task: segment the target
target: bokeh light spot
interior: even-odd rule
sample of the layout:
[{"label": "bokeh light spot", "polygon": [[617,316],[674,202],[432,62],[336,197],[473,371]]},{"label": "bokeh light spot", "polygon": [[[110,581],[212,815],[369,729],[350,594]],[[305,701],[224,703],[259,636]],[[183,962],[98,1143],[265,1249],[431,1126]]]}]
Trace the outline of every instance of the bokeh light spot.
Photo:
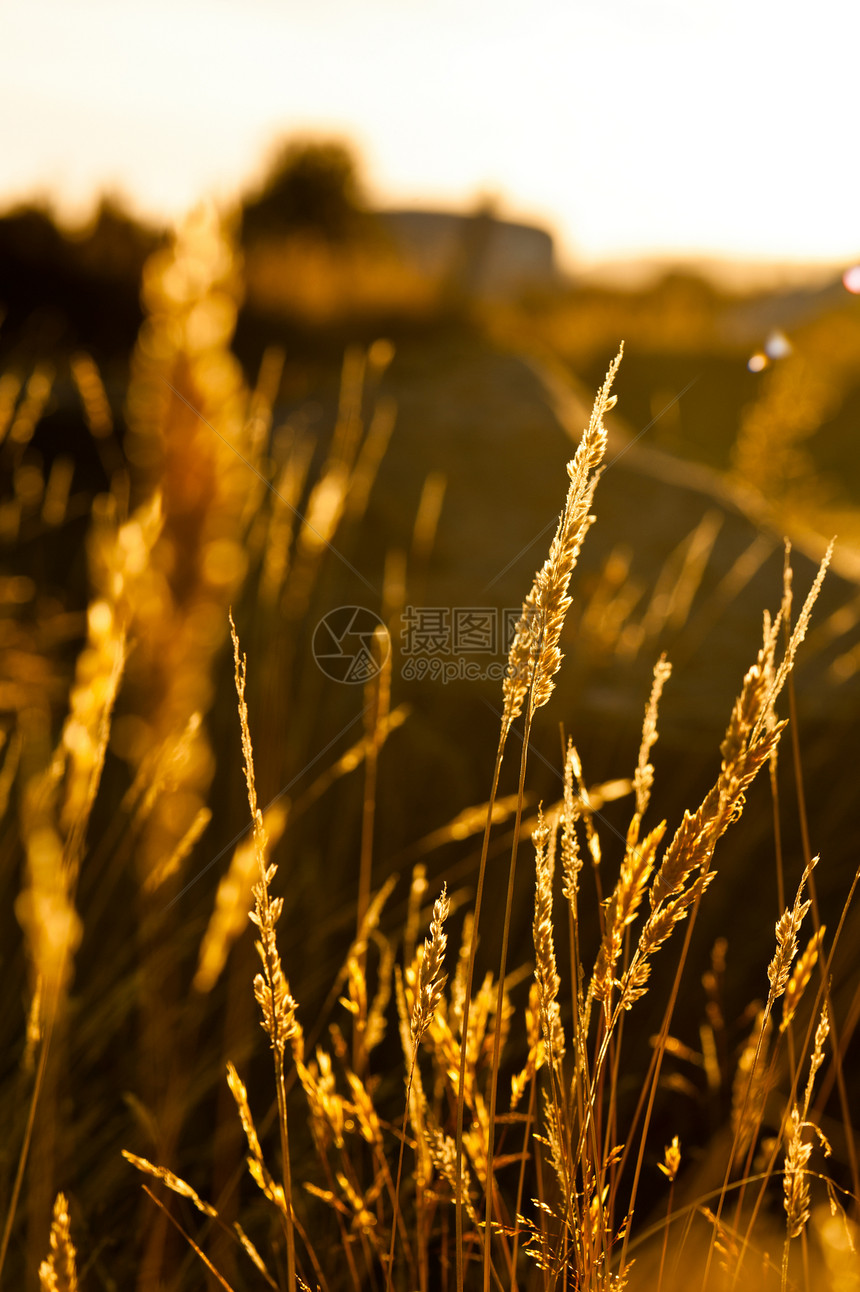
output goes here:
[{"label": "bokeh light spot", "polygon": [[791,353],[793,348],[791,343],[784,333],[778,330],[774,330],[768,336],[765,342],[764,349],[765,353],[769,359],[774,360],[785,358]]},{"label": "bokeh light spot", "polygon": [[843,284],[846,289],[853,294],[860,294],[860,264],[856,264],[845,270],[842,279]]}]

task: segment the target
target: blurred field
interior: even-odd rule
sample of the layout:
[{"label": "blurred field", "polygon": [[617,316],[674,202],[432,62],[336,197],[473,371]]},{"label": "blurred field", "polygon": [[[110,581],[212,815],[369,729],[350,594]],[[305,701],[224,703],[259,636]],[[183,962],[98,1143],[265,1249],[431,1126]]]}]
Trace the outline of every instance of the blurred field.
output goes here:
[{"label": "blurred field", "polygon": [[[598,814],[601,867],[583,873],[582,963],[593,964],[602,940],[599,912],[623,865],[642,721],[655,662],[666,651],[674,670],[661,702],[652,828],[666,816],[670,835],[713,785],[731,707],[760,643],[762,610],[783,600],[784,533],[792,539],[796,614],[834,531],[840,539],[780,711],[792,712],[771,791],[763,771],[739,822],[717,849],[718,877],[699,911],[655,1102],[635,1220],[658,1235],[638,1261],[643,1286],[655,1286],[669,1184],[656,1167],[674,1134],[684,1146],[675,1206],[721,1190],[738,1069],[767,986],[775,920],[792,901],[809,852],[819,855],[814,919],[834,934],[856,867],[856,768],[860,752],[860,477],[855,443],[860,376],[860,302],[843,290],[745,299],[679,273],[635,293],[567,285],[494,300],[454,278],[424,276],[374,240],[341,246],[303,236],[241,257],[231,228],[202,211],[172,240],[144,233],[108,210],[88,236],[69,243],[36,213],[1,221],[0,427],[6,486],[0,505],[2,624],[4,992],[1,1192],[7,1286],[39,1287],[57,1191],[67,1194],[81,1287],[157,1289],[218,1285],[141,1187],[122,1149],[174,1171],[217,1207],[221,1227],[162,1189],[160,1196],[236,1290],[288,1281],[283,1217],[243,1171],[247,1146],[224,1075],[228,1059],[246,1082],[270,1169],[282,1181],[271,1066],[250,983],[259,966],[247,920],[254,874],[228,623],[231,606],[248,664],[248,703],[258,792],[284,907],[276,937],[311,1059],[319,1040],[371,1095],[382,1128],[371,1133],[352,1106],[353,1164],[320,1170],[320,1123],[288,1063],[290,1147],[300,1266],[311,1287],[382,1287],[392,1219],[377,1133],[394,1175],[405,1087],[392,961],[407,969],[443,882],[449,887],[449,975],[474,893],[502,703],[500,677],[439,679],[430,663],[504,664],[504,643],[483,654],[437,645],[424,670],[406,669],[408,607],[517,612],[552,539],[570,460],[611,357],[626,340],[593,525],[575,572],[556,696],[534,719],[508,968],[513,1020],[500,1063],[505,1092],[534,1047],[523,1021],[534,957],[531,830],[562,797],[565,741],[574,738]],[[850,910],[830,972],[840,1063],[825,1060],[815,1114],[834,1151],[827,1167],[856,1223],[857,918]],[[391,663],[364,686],[335,683],[319,669],[311,648],[320,618],[341,605],[370,609],[391,632]],[[624,1060],[612,1077],[618,1123],[633,1113],[673,979],[675,950],[654,968],[652,992],[624,1022]],[[474,982],[495,972],[515,811],[517,747],[502,777]],[[825,1191],[816,1185],[814,1223],[790,1257],[794,1286],[849,1288],[851,1263],[831,1226]],[[437,1177],[432,1205],[409,1183],[404,1208],[430,1207],[426,1263],[415,1286],[455,1287],[451,1185]],[[798,1013],[798,1037],[774,1061],[751,1173],[762,1169],[806,1041],[816,979]],[[784,1226],[778,1164],[748,1271],[768,1247],[778,1288]],[[426,1070],[427,1100],[450,1119],[452,1104],[439,1055]],[[370,897],[396,879],[375,927],[355,941]],[[790,347],[756,373],[747,363],[779,331]],[[239,1219],[271,1273],[250,1264],[229,1227]],[[556,1285],[521,1256],[521,1287]],[[712,1230],[699,1214],[690,1250],[707,1253]],[[617,1230],[631,1183],[628,1163],[618,1188]],[[607,1268],[580,1287],[616,1287]],[[404,1257],[393,1286],[411,1286]]]}]

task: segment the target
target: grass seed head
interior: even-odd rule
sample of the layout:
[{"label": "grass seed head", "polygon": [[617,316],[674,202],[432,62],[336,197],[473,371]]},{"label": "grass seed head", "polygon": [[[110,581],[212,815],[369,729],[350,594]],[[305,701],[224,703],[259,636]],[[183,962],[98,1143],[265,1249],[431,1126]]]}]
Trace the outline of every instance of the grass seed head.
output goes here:
[{"label": "grass seed head", "polygon": [[442,996],[448,976],[442,972],[447,939],[443,926],[449,912],[447,889],[443,884],[442,893],[434,904],[430,927],[430,937],[425,939],[424,950],[420,966],[411,1026],[413,1045],[420,1043],[431,1023]]}]

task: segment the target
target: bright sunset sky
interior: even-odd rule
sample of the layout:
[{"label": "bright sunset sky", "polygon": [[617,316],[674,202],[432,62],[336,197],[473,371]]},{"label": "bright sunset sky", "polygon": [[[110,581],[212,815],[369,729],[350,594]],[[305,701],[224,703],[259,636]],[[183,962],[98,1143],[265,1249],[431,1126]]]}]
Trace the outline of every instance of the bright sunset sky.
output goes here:
[{"label": "bright sunset sky", "polygon": [[372,198],[387,205],[429,204],[455,207],[492,194],[505,214],[548,223],[568,264],[639,254],[708,253],[737,258],[849,261],[860,256],[860,150],[857,137],[860,6],[845,0],[424,0],[23,0],[4,6],[0,21],[3,74],[0,80],[0,206],[34,194],[50,195],[64,214],[81,216],[102,188],[121,193],[139,214],[175,216],[204,194],[228,196],[260,173],[275,140],[296,132],[349,138],[357,148]]}]

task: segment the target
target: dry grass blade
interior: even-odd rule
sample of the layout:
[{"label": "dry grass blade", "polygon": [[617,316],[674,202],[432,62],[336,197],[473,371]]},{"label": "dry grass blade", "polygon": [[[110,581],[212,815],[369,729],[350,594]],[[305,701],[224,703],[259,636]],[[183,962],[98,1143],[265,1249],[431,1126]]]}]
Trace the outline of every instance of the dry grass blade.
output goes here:
[{"label": "dry grass blade", "polygon": [[211,1218],[217,1217],[218,1213],[214,1206],[200,1198],[196,1191],[185,1181],[166,1168],[152,1164],[146,1159],[138,1156],[126,1150],[122,1150],[122,1156],[140,1171],[162,1181],[167,1188],[190,1201],[201,1213]]},{"label": "dry grass blade", "polygon": [[228,1086],[235,1101],[251,1155],[255,1159],[262,1164],[262,1150],[256,1130],[248,1101],[247,1090],[232,1063],[227,1064],[227,1076]]},{"label": "dry grass blade", "polygon": [[208,807],[201,807],[182,836],[177,842],[172,852],[155,868],[148,873],[143,884],[143,890],[148,893],[154,892],[170,877],[178,872],[183,861],[189,855],[211,820],[212,813]]},{"label": "dry grass blade", "polygon": [[269,1272],[261,1255],[251,1240],[238,1222],[233,1222],[233,1228],[243,1249],[257,1269],[266,1280],[270,1287],[277,1289],[278,1285]]},{"label": "dry grass blade", "polygon": [[151,1199],[164,1213],[170,1222],[182,1236],[187,1243],[221,1286],[228,1292],[234,1292],[231,1286],[198,1245],[170,1213],[161,1201],[148,1187],[144,1185],[144,1190]]}]

